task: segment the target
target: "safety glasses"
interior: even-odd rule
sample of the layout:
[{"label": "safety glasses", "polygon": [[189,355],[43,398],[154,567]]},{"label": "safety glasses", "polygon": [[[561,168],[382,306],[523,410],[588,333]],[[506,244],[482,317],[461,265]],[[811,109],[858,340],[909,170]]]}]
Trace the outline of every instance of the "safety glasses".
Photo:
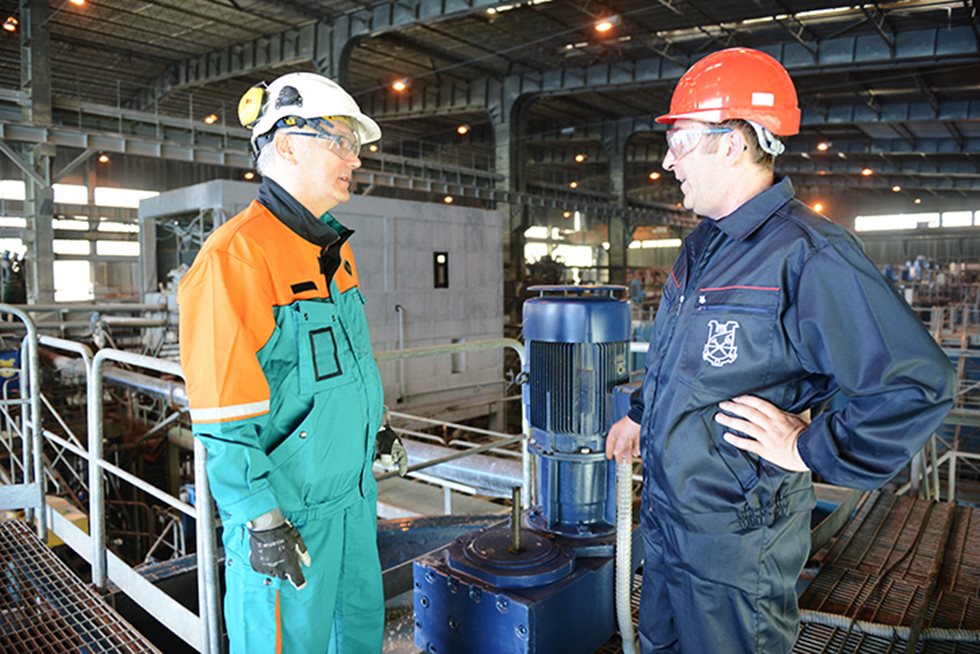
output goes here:
[{"label": "safety glasses", "polygon": [[668,147],[675,160],[679,160],[694,150],[700,143],[705,134],[719,134],[733,132],[732,128],[725,127],[705,128],[683,127],[685,128],[672,128],[666,131],[666,138]]},{"label": "safety glasses", "polygon": [[334,128],[334,123],[326,119],[305,119],[305,126],[313,128],[315,132],[290,131],[285,134],[305,136],[315,138],[326,145],[328,149],[342,159],[351,159],[359,156],[361,145],[355,131],[350,136],[333,133],[327,130]]}]

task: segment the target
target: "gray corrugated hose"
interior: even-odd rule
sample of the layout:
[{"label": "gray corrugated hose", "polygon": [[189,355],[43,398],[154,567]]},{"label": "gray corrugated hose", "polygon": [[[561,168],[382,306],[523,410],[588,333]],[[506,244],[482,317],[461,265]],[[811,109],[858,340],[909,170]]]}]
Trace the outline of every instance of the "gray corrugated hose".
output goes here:
[{"label": "gray corrugated hose", "polygon": [[617,528],[615,562],[615,589],[616,611],[624,654],[635,654],[637,650],[636,646],[631,607],[632,557],[632,476],[633,472],[631,459],[619,461],[616,466],[617,482]]}]

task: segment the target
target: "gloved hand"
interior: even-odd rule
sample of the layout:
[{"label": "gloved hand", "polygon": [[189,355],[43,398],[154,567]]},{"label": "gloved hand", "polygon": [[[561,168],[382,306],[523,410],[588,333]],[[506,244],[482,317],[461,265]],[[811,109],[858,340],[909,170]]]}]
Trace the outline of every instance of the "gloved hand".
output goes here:
[{"label": "gloved hand", "polygon": [[377,434],[376,447],[376,455],[383,467],[391,468],[397,465],[399,476],[403,477],[407,474],[408,462],[408,457],[401,439],[386,420],[382,428]]},{"label": "gloved hand", "polygon": [[250,534],[250,563],[253,569],[260,574],[287,580],[299,591],[307,584],[300,565],[311,566],[311,557],[299,532],[283,515],[279,509],[275,509],[251,521],[247,524]]}]

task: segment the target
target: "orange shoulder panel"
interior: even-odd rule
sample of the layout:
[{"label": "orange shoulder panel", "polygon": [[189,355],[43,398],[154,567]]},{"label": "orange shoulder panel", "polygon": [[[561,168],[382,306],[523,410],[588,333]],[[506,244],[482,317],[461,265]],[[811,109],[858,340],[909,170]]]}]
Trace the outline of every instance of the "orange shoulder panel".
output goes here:
[{"label": "orange shoulder panel", "polygon": [[257,242],[250,233],[255,224],[265,222],[261,205],[253,203],[246,210],[215,231],[208,239],[179,286],[181,363],[187,384],[187,393],[194,422],[226,422],[268,413],[269,387],[256,355],[274,331],[272,280],[261,242]]}]

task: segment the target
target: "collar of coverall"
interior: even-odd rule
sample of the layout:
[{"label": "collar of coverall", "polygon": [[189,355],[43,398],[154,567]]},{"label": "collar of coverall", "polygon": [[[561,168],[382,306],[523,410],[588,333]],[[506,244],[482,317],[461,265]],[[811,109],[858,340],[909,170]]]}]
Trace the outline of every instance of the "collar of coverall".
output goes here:
[{"label": "collar of coverall", "polygon": [[271,213],[292,231],[305,240],[318,246],[325,247],[332,245],[346,235],[353,234],[353,231],[341,224],[328,212],[319,220],[304,206],[273,180],[269,178],[264,178],[259,190],[258,199]]},{"label": "collar of coverall", "polygon": [[782,207],[793,198],[794,193],[792,185],[788,177],[784,177],[772,186],[754,197],[727,216],[717,221],[716,225],[731,238],[741,241],[747,239],[775,214]]}]

